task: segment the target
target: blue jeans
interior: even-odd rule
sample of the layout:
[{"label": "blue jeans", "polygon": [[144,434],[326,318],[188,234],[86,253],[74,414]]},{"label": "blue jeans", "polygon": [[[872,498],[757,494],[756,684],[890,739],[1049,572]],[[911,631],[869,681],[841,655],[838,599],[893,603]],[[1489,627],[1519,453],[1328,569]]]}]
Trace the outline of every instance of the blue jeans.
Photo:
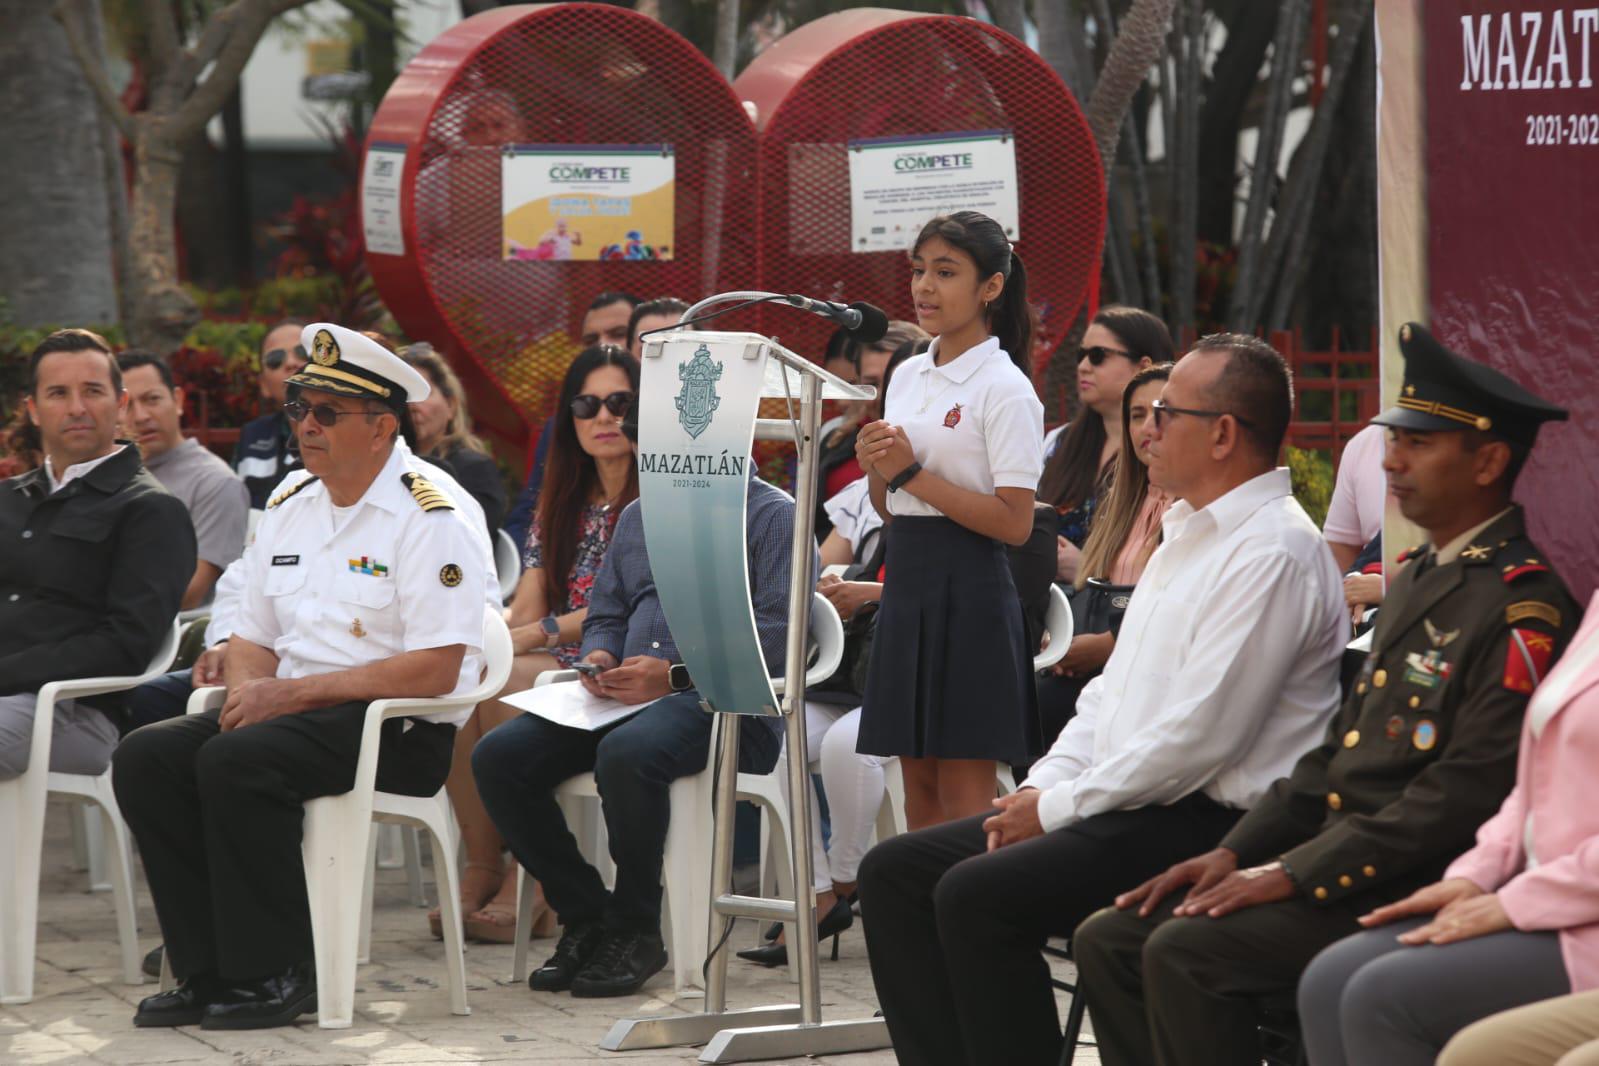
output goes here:
[{"label": "blue jeans", "polygon": [[[699,707],[699,695],[692,691],[668,696],[627,719],[597,731],[573,730],[528,713],[491,731],[477,744],[472,759],[474,776],[487,811],[519,863],[542,884],[546,899],[568,927],[601,920],[611,928],[659,934],[663,859],[670,812],[670,783],[706,769],[713,718]],[[584,859],[553,792],[560,783],[587,770],[595,774],[616,872],[615,890],[608,893],[597,870]],[[768,773],[775,764],[780,738],[780,720],[747,717],[741,722],[739,768],[745,772]]]},{"label": "blue jeans", "polygon": [[128,718],[126,730],[130,732],[142,726],[185,715],[188,698],[192,693],[191,668],[172,672],[138,687],[129,693],[125,702]]}]

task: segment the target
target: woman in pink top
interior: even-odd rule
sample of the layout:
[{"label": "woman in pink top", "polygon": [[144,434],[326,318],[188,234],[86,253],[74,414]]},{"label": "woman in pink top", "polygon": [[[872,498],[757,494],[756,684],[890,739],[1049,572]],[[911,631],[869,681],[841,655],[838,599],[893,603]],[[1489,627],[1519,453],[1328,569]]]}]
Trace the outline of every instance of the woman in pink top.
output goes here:
[{"label": "woman in pink top", "polygon": [[[1516,784],[1497,814],[1480,827],[1476,846],[1451,864],[1440,881],[1359,919],[1369,929],[1328,948],[1307,968],[1299,989],[1301,1020],[1315,1066],[1381,1062],[1386,1066],[1431,1063],[1456,1031],[1491,1014],[1572,992],[1599,989],[1599,762],[1599,616],[1597,595],[1576,638],[1530,700],[1521,736]],[[1553,606],[1529,601],[1509,609],[1551,612]]]}]

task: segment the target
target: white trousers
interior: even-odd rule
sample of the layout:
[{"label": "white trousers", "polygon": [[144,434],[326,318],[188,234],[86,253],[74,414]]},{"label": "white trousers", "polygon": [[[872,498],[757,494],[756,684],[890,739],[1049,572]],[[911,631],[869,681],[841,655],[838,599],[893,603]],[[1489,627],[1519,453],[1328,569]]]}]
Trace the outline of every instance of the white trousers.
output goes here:
[{"label": "white trousers", "polygon": [[815,890],[819,892],[831,890],[833,883],[855,883],[860,862],[869,847],[885,789],[883,768],[892,758],[858,754],[856,748],[861,709],[806,702],[807,762],[814,769],[818,760],[830,816],[830,846],[824,849],[818,803],[812,803],[810,833]]}]

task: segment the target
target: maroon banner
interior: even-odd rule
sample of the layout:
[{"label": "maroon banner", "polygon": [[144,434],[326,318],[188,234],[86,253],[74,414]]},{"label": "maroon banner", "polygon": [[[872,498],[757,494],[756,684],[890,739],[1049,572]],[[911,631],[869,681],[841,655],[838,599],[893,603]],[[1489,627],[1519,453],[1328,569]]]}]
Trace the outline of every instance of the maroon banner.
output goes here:
[{"label": "maroon banner", "polygon": [[1595,410],[1595,340],[1599,325],[1599,72],[1599,8],[1534,0],[1427,0],[1425,6],[1425,88],[1429,281],[1432,329],[1452,349],[1502,370],[1537,393],[1571,409],[1572,422],[1546,427],[1516,493],[1529,511],[1532,534],[1583,602],[1599,580],[1599,410]]}]

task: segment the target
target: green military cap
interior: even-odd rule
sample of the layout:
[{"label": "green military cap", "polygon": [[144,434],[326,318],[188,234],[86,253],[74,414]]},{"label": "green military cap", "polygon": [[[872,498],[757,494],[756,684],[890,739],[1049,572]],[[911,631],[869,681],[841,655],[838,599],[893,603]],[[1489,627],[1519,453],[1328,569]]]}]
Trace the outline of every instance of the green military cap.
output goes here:
[{"label": "green military cap", "polygon": [[1405,363],[1404,382],[1396,405],[1373,419],[1376,424],[1421,432],[1457,431],[1474,428],[1513,443],[1531,447],[1543,422],[1567,420],[1568,412],[1531,393],[1500,372],[1450,351],[1420,324],[1409,323],[1400,328],[1399,340]]}]

